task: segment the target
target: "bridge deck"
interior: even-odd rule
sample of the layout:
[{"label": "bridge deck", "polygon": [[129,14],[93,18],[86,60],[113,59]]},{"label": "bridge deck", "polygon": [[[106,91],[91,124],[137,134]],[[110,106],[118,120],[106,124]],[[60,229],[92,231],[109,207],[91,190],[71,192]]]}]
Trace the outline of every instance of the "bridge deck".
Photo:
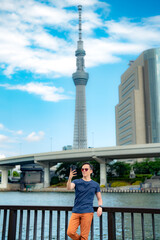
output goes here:
[{"label": "bridge deck", "polygon": [[6,165],[12,166],[30,163],[50,163],[50,165],[54,165],[61,162],[68,161],[68,162],[87,161],[95,159],[96,160],[100,159],[104,159],[104,161],[118,159],[144,158],[156,157],[160,157],[160,143],[153,143],[151,144],[132,145],[122,146],[109,147],[99,148],[92,148],[75,150],[59,151],[44,153],[33,154],[17,156],[1,159],[0,160],[0,166],[8,166]]}]

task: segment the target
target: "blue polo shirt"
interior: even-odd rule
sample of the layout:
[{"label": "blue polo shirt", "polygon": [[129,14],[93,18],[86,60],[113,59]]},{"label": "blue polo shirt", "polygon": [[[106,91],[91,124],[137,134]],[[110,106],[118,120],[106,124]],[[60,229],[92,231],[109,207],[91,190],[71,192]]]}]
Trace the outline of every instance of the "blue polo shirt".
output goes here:
[{"label": "blue polo shirt", "polygon": [[87,213],[94,212],[93,208],[93,204],[94,196],[97,192],[100,192],[100,187],[98,183],[92,180],[88,181],[86,181],[82,179],[77,179],[72,182],[75,184],[75,197],[74,206],[72,210],[73,213]]}]

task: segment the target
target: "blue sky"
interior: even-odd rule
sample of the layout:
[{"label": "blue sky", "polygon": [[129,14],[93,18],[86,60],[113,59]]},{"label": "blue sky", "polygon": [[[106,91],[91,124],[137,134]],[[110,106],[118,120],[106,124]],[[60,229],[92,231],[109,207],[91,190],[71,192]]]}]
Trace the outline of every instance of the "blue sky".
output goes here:
[{"label": "blue sky", "polygon": [[145,50],[151,48],[160,46],[160,17],[159,13],[160,5],[159,1],[155,0],[150,1],[138,0],[131,1],[125,0],[120,1],[116,0],[101,1],[99,0],[51,0],[46,1],[34,0],[1,0],[0,9],[0,157],[61,150],[64,145],[72,145],[73,141],[75,98],[75,87],[72,78],[72,73],[76,71],[76,60],[74,55],[77,47],[78,29],[77,25],[78,21],[77,5],[83,4],[83,33],[84,47],[86,51],[85,64],[86,70],[89,74],[89,79],[86,89],[87,112],[88,146],[99,147],[116,146],[115,127],[115,107],[118,102],[118,87],[120,83],[120,78],[122,74],[128,67],[129,60],[134,60]]}]

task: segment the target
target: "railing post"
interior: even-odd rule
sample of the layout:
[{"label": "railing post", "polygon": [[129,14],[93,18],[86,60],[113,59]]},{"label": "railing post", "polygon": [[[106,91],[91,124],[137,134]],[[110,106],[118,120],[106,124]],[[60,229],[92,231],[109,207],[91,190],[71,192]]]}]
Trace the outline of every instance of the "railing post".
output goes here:
[{"label": "railing post", "polygon": [[20,216],[19,227],[19,240],[22,240],[22,233],[23,219],[23,211],[21,208],[20,212]]},{"label": "railing post", "polygon": [[42,214],[41,227],[41,240],[44,240],[44,234],[45,220],[45,210],[42,210]]},{"label": "railing post", "polygon": [[115,213],[113,212],[108,212],[108,240],[116,240],[116,228],[115,217]]},{"label": "railing post", "polygon": [[52,240],[52,211],[50,209],[49,220],[49,240]]},{"label": "railing post", "polygon": [[37,238],[37,217],[38,213],[36,209],[34,212],[34,230],[33,234],[34,234],[33,236],[33,240],[36,240]]},{"label": "railing post", "polygon": [[91,228],[91,236],[90,240],[93,240],[94,238],[94,218],[92,219]]},{"label": "railing post", "polygon": [[58,209],[57,214],[57,240],[60,240],[60,211]]},{"label": "railing post", "polygon": [[8,240],[16,240],[16,231],[17,217],[17,210],[12,210],[12,209],[10,210],[9,221],[8,236]]},{"label": "railing post", "polygon": [[101,215],[99,219],[100,227],[100,240],[103,240],[103,228],[102,215]]},{"label": "railing post", "polygon": [[67,230],[68,228],[68,211],[65,211],[65,240],[68,240]]},{"label": "railing post", "polygon": [[6,230],[6,226],[7,214],[7,210],[6,209],[4,210],[3,223],[2,236],[2,240],[5,240]]}]

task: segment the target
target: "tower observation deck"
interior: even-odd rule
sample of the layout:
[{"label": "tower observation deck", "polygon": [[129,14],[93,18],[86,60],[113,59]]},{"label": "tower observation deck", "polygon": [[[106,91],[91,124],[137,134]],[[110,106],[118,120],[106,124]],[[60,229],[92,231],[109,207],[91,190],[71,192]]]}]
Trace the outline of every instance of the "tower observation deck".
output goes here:
[{"label": "tower observation deck", "polygon": [[78,6],[79,16],[79,38],[77,44],[77,49],[75,53],[76,59],[76,64],[77,68],[76,72],[72,75],[73,80],[76,87],[76,99],[75,112],[74,133],[73,148],[76,149],[80,149],[87,148],[87,130],[86,109],[86,100],[85,87],[87,83],[89,76],[84,70],[85,66],[84,61],[84,57],[86,54],[83,48],[82,33],[82,22],[81,18],[82,10],[82,6],[80,5]]}]

